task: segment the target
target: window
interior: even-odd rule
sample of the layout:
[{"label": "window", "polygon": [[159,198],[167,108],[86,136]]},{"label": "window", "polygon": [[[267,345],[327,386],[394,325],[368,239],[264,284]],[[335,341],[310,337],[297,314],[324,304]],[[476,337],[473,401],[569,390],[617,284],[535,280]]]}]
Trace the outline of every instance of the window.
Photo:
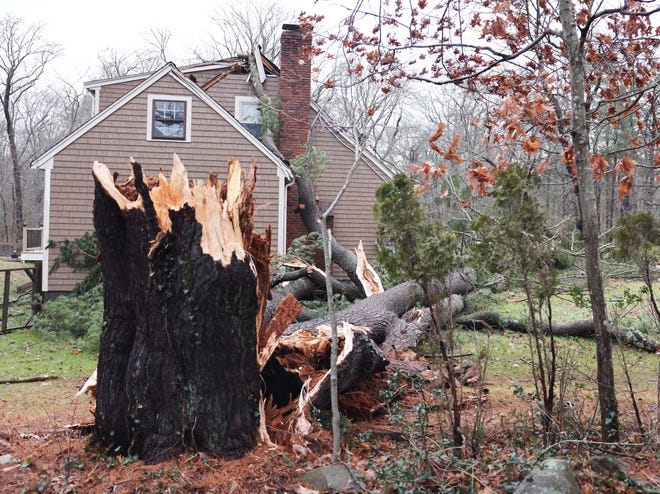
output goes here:
[{"label": "window", "polygon": [[179,101],[154,100],[153,107],[153,119],[152,138],[177,139],[185,139],[185,118],[186,102]]},{"label": "window", "polygon": [[148,95],[148,109],[147,140],[177,140],[190,142],[190,115],[191,97],[160,95]]},{"label": "window", "polygon": [[237,96],[235,99],[235,114],[238,121],[254,135],[257,137],[261,137],[261,125],[262,117],[260,104],[258,98],[252,97],[245,97]]}]

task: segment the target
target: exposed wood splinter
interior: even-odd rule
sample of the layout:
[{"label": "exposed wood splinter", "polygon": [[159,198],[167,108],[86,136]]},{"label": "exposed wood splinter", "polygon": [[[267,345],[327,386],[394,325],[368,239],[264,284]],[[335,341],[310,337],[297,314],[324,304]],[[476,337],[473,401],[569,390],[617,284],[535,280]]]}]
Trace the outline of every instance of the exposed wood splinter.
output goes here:
[{"label": "exposed wood splinter", "polygon": [[356,274],[362,285],[362,287],[367,297],[368,297],[376,293],[382,293],[384,290],[380,278],[377,273],[369,263],[365,255],[362,241],[360,240],[356,251],[357,261]]},{"label": "exposed wood splinter", "polygon": [[269,324],[259,332],[258,343],[258,352],[257,359],[260,370],[262,370],[271,356],[278,344],[282,335],[291,322],[299,315],[302,309],[301,305],[292,295],[288,295],[280,303],[273,318]]},{"label": "exposed wood splinter", "polygon": [[117,204],[122,210],[138,209],[144,211],[144,206],[142,198],[139,194],[135,200],[131,200],[124,196],[117,187],[115,183],[115,178],[106,165],[97,161],[94,161],[92,168],[93,173],[99,183],[105,191]]},{"label": "exposed wood splinter", "polygon": [[76,394],[75,397],[88,393],[94,398],[96,394],[97,380],[97,369],[95,369],[91,376],[87,380]]},{"label": "exposed wood splinter", "polygon": [[[201,242],[202,250],[225,267],[230,264],[233,255],[242,260],[246,258],[247,247],[244,240],[253,232],[244,232],[247,223],[241,217],[244,205],[248,203],[254,186],[254,182],[244,187],[241,166],[236,159],[229,159],[227,178],[223,184],[215,174],[210,174],[207,181],[200,180],[191,185],[185,168],[178,155],[174,154],[172,168],[169,178],[161,171],[156,186],[153,179],[147,179],[147,183],[160,229],[163,234],[171,231],[170,211],[178,211],[186,205],[194,208],[196,220],[203,226]],[[143,198],[135,192],[134,182],[135,177],[132,160],[131,165],[131,175],[124,184],[116,185],[116,178],[103,163],[94,162],[93,173],[105,191],[119,206],[122,210],[137,209],[144,211]],[[152,257],[163,236],[159,235],[154,239],[148,257]]]}]

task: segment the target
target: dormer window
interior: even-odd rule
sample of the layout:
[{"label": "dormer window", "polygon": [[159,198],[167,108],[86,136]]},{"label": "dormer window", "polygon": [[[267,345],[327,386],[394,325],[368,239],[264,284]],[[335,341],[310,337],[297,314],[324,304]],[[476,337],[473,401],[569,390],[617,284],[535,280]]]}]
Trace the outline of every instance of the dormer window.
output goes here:
[{"label": "dormer window", "polygon": [[147,140],[170,140],[190,142],[190,135],[191,123],[190,119],[191,97],[183,96],[161,95],[148,95]]},{"label": "dormer window", "polygon": [[256,137],[261,137],[261,130],[262,114],[259,99],[255,97],[236,96],[235,99],[235,114],[238,121]]}]

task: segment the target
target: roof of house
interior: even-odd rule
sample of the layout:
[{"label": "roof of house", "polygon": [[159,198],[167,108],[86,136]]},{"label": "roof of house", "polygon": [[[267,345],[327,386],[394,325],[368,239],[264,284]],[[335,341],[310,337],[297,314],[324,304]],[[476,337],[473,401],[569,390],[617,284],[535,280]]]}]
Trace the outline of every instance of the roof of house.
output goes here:
[{"label": "roof of house", "polygon": [[[112,79],[113,83],[144,79],[141,83],[103,110],[97,114],[73,132],[65,137],[40,156],[30,167],[35,168],[45,168],[53,157],[87,132],[114,113],[143,92],[167,74],[171,75],[176,81],[206,104],[235,129],[271,161],[276,165],[286,178],[292,179],[293,175],[288,167],[276,154],[271,151],[257,138],[252,134],[226,110],[185,75],[183,71],[179,69],[172,63],[168,62],[159,69],[149,75],[131,76],[126,78]],[[98,81],[99,85],[104,81]]]},{"label": "roof of house", "polygon": [[[221,70],[241,68],[248,72],[248,57],[244,55],[213,61],[201,62],[184,66],[178,67],[179,71],[187,75],[192,75],[196,72],[212,70]],[[84,88],[89,90],[99,88],[104,86],[127,82],[136,81],[148,78],[153,72],[142,73],[116,77],[92,80],[84,83]],[[259,58],[264,69],[266,75],[270,75],[279,76],[280,70],[276,64],[259,52]]]},{"label": "roof of house", "polygon": [[[147,72],[122,76],[100,79],[88,81],[84,83],[84,88],[88,90],[110,85],[146,79],[151,76],[154,72]],[[205,70],[224,69],[231,68],[233,64],[228,62],[220,61],[215,62],[209,62],[179,68],[182,73],[187,74]]]}]

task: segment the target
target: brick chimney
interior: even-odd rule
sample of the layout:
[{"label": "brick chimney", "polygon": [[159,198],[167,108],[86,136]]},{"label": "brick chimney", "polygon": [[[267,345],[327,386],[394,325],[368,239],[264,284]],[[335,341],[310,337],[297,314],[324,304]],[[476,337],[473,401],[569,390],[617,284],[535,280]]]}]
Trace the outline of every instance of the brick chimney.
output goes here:
[{"label": "brick chimney", "polygon": [[281,41],[280,80],[280,92],[282,111],[280,116],[282,125],[279,135],[279,148],[285,158],[289,160],[303,153],[308,138],[310,127],[311,71],[311,46],[312,40],[311,33],[304,32],[298,25],[284,24],[282,28]]},{"label": "brick chimney", "polygon": [[[311,50],[312,40],[311,33],[304,32],[298,25],[284,24],[282,28],[281,39],[280,80],[280,95],[282,111],[280,115],[281,127],[278,138],[278,146],[285,159],[290,160],[304,152],[304,147],[309,137],[311,117]],[[288,247],[294,239],[308,233],[299,214],[300,207],[297,188],[295,183],[289,186],[287,193],[287,219],[286,246]]]}]

